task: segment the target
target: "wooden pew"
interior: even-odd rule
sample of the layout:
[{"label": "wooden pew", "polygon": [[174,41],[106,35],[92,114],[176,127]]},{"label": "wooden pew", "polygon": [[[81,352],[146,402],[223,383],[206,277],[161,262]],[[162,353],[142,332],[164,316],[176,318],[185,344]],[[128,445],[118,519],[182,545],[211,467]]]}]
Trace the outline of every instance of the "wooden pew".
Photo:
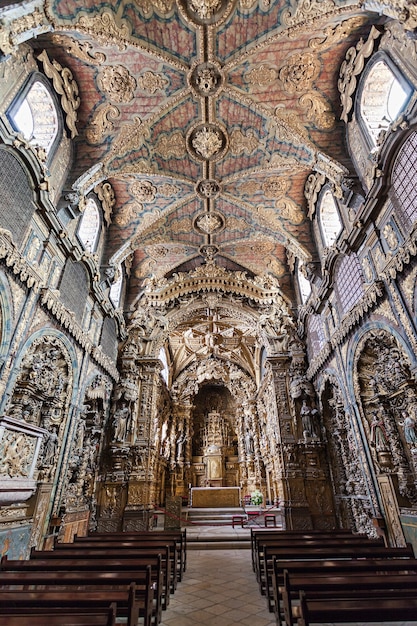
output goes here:
[{"label": "wooden pew", "polygon": [[[127,558],[136,554],[139,556],[141,551],[147,551],[156,554],[165,552],[168,546],[169,559],[171,566],[171,576],[170,581],[171,591],[173,594],[177,587],[178,577],[178,563],[179,565],[177,545],[174,540],[168,540],[164,542],[158,540],[154,541],[149,540],[143,543],[139,540],[127,541],[108,541],[94,541],[78,543],[58,543],[59,547],[52,551],[61,555],[66,551],[73,551],[74,556],[76,550],[80,551],[89,556],[93,556],[95,551],[98,555],[102,551],[106,551],[110,558]],[[37,558],[36,554],[40,551],[35,552],[32,548],[30,555],[31,558]]]},{"label": "wooden pew", "polygon": [[85,550],[64,551],[55,550],[51,551],[33,551],[31,559],[12,561],[3,556],[0,562],[0,570],[29,571],[41,571],[45,570],[54,571],[64,570],[73,571],[83,570],[106,571],[125,571],[146,572],[151,565],[151,580],[154,586],[154,596],[157,614],[160,618],[162,609],[166,609],[169,604],[170,594],[170,577],[171,567],[169,555],[154,554],[147,551],[138,557],[138,553],[127,555],[123,558],[119,553],[111,554],[107,551],[95,552],[91,554]]},{"label": "wooden pew", "polygon": [[[87,536],[88,539],[119,538],[128,539],[126,540],[134,539],[139,537],[144,539],[148,538],[152,540],[168,538],[176,540],[179,545],[179,552],[181,568],[179,575],[180,582],[182,578],[182,572],[186,572],[187,550],[187,536],[186,529],[177,531],[173,530],[155,531],[157,530],[147,531],[131,531],[127,532],[91,533]],[[85,537],[79,537],[75,534],[74,541],[84,541]]]},{"label": "wooden pew", "polygon": [[284,570],[282,587],[278,586],[278,593],[274,590],[275,613],[278,625],[281,621],[282,614],[287,626],[293,626],[301,616],[300,606],[294,606],[294,600],[299,598],[299,594],[302,590],[309,599],[329,599],[337,603],[340,598],[347,599],[368,598],[370,594],[375,598],[386,598],[388,593],[394,595],[400,595],[407,598],[417,596],[417,574],[411,574],[407,572],[399,573],[392,573],[375,570],[371,573],[344,572],[338,575],[317,573],[311,574],[302,573],[298,574]]},{"label": "wooden pew", "polygon": [[314,545],[298,545],[294,547],[267,545],[262,545],[262,558],[258,561],[259,571],[259,583],[261,594],[266,596],[269,611],[274,611],[272,582],[273,576],[273,558],[276,557],[277,561],[281,560],[290,561],[323,560],[328,559],[339,560],[360,559],[371,558],[375,559],[379,558],[383,559],[398,558],[413,558],[414,554],[411,544],[403,548],[389,548],[376,544],[367,544],[351,546],[347,545],[324,545],[323,542],[320,546]]},{"label": "wooden pew", "polygon": [[298,621],[298,626],[309,626],[314,623],[319,624],[326,622],[334,623],[377,622],[383,623],[389,621],[396,621],[411,620],[417,624],[417,598],[392,595],[388,598],[373,597],[368,591],[368,598],[340,599],[336,600],[309,599],[304,592],[300,592],[300,611],[301,615]]},{"label": "wooden pew", "polygon": [[[103,591],[67,590],[8,590],[0,589],[0,615],[16,615],[25,613],[30,616],[42,614],[59,612],[75,614],[97,613],[109,609],[109,595],[108,590]],[[139,605],[136,600],[136,585],[132,582],[126,590],[111,591],[111,596],[113,600],[112,605],[116,610],[115,618],[127,618],[126,626],[137,626],[139,617]],[[45,623],[49,622],[45,618]]]},{"label": "wooden pew", "polygon": [[294,535],[287,536],[283,535],[257,534],[252,537],[252,551],[254,572],[259,572],[259,562],[262,557],[262,549],[263,545],[289,546],[294,547],[301,545],[312,545],[349,545],[353,546],[366,544],[367,545],[377,545],[381,547],[385,545],[382,537],[375,539],[371,539],[365,535],[346,535],[318,534],[315,536],[310,536],[306,534],[298,536]]},{"label": "wooden pew", "polygon": [[49,626],[115,626],[116,622],[116,607],[113,603],[106,609],[94,609],[82,611],[71,611],[67,612],[63,609],[59,609],[58,611],[45,609],[44,612],[39,611],[34,614],[31,608],[28,613],[23,607],[20,611],[10,612],[2,612],[0,615],[0,626],[44,626],[47,624]]},{"label": "wooden pew", "polygon": [[[162,560],[159,555],[152,559],[131,559],[121,560],[102,558],[103,559],[81,558],[72,559],[66,558],[53,558],[22,560],[9,560],[7,556],[3,556],[0,562],[0,582],[1,580],[1,571],[12,571],[16,572],[23,571],[41,572],[46,571],[54,572],[59,571],[104,571],[109,572],[128,571],[143,572],[146,576],[149,565],[151,568],[151,581],[154,591],[155,614],[160,622],[162,609],[166,608],[167,602],[163,592],[164,588],[163,571],[160,564]],[[66,554],[65,557],[70,556]]]},{"label": "wooden pew", "polygon": [[284,572],[288,571],[290,575],[309,577],[313,580],[323,577],[348,576],[371,576],[376,574],[380,576],[387,575],[394,575],[417,576],[417,559],[412,558],[366,559],[358,559],[290,561],[281,561],[274,557],[273,562],[272,587],[272,600],[277,623],[280,623],[279,611],[281,592],[284,585]]},{"label": "wooden pew", "polygon": [[129,588],[131,583],[135,582],[135,600],[139,607],[139,615],[144,619],[144,626],[151,626],[153,614],[157,620],[153,610],[154,590],[151,578],[151,568],[149,565],[146,572],[128,571],[113,572],[105,571],[0,571],[0,591],[11,591],[10,586],[19,586],[25,591],[30,585],[31,588],[42,586],[54,587],[63,590],[77,591],[76,587],[83,587],[87,591],[105,591],[108,603],[112,602],[112,593],[118,591],[123,587]]}]

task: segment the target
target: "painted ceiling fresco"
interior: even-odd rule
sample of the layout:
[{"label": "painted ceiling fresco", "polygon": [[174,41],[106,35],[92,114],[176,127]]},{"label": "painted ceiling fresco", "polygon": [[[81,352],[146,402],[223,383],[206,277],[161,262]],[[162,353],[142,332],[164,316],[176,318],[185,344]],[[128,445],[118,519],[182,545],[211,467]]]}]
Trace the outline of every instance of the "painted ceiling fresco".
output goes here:
[{"label": "painted ceiling fresco", "polygon": [[70,184],[83,180],[86,191],[102,180],[111,182],[115,197],[109,233],[110,256],[115,263],[132,255],[131,303],[149,276],[168,277],[175,272],[192,270],[214,257],[219,267],[247,272],[249,276],[271,274],[278,279],[284,295],[293,300],[287,253],[307,261],[315,257],[304,193],[305,182],[321,158],[352,171],[344,146],[344,127],[339,121],[340,104],[337,86],[339,69],[347,50],[369,31],[366,14],[354,2],[267,0],[122,0],[111,2],[56,0],[47,4],[52,30],[33,44],[47,49],[49,56],[71,70],[79,88],[80,105],[78,114],[75,163]]}]

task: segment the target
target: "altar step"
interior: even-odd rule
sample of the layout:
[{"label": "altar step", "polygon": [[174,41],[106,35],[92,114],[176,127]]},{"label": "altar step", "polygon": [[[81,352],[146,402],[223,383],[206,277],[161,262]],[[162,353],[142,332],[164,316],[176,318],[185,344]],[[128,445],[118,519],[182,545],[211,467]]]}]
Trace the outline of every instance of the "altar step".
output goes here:
[{"label": "altar step", "polygon": [[182,517],[186,519],[189,526],[197,525],[202,526],[232,526],[232,520],[233,516],[241,515],[246,518],[245,510],[241,507],[230,507],[228,508],[191,508],[183,509]]}]

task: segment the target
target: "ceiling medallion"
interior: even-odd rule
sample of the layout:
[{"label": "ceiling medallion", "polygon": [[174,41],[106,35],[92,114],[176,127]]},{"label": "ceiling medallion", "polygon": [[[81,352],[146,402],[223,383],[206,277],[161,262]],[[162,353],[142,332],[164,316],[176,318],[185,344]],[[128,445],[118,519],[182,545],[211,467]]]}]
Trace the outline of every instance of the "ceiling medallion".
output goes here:
[{"label": "ceiling medallion", "polygon": [[219,247],[215,245],[211,244],[207,244],[200,247],[200,254],[208,261],[212,261],[219,251]]},{"label": "ceiling medallion", "polygon": [[229,15],[234,6],[234,2],[229,0],[178,0],[179,5],[186,17],[195,24],[202,25],[210,25],[215,24]]},{"label": "ceiling medallion", "polygon": [[220,159],[225,153],[227,146],[227,136],[225,132],[219,125],[207,123],[198,125],[192,129],[187,138],[187,147],[192,156],[198,160],[210,161]]},{"label": "ceiling medallion", "polygon": [[208,199],[215,198],[220,192],[220,185],[214,180],[208,179],[206,180],[201,180],[197,183],[196,190],[197,194],[203,199]]},{"label": "ceiling medallion", "polygon": [[201,232],[208,235],[211,235],[216,233],[223,229],[225,225],[225,221],[223,216],[217,212],[212,212],[208,213],[202,213],[196,217],[194,223],[194,227]]},{"label": "ceiling medallion", "polygon": [[222,76],[220,68],[217,64],[210,62],[198,64],[193,68],[189,76],[189,84],[198,97],[207,97],[212,96],[217,93],[221,86],[222,82]]}]

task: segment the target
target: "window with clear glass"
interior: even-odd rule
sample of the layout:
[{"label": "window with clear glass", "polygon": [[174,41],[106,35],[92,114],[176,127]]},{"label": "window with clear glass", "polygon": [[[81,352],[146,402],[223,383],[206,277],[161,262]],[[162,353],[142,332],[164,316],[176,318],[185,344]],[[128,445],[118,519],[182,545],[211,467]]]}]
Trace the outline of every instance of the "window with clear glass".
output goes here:
[{"label": "window with clear glass", "polygon": [[96,202],[92,197],[88,197],[86,202],[86,206],[81,218],[81,220],[78,232],[78,236],[85,249],[90,252],[94,252],[97,246],[100,230],[101,221],[100,216],[100,212]]},{"label": "window with clear glass", "polygon": [[317,314],[312,314],[308,319],[308,342],[311,356],[318,354],[325,345],[325,335],[323,323],[321,315]]},{"label": "window with clear glass", "polygon": [[303,268],[303,264],[299,262],[297,270],[297,275],[300,294],[301,299],[303,304],[307,301],[311,293],[311,285],[309,280],[307,279]]},{"label": "window with clear glass", "polygon": [[363,276],[360,263],[355,253],[345,257],[341,261],[336,272],[335,287],[342,315],[350,311],[358,301],[362,298],[364,290],[363,287]]},{"label": "window with clear glass", "polygon": [[22,133],[26,140],[33,145],[43,148],[48,155],[58,133],[59,126],[57,110],[53,99],[46,86],[43,82],[38,80],[33,83],[22,100],[10,111],[9,116],[15,128],[18,132]]},{"label": "window with clear glass", "polygon": [[323,194],[320,201],[319,212],[320,226],[324,241],[324,245],[327,247],[331,246],[336,240],[342,229],[342,224],[340,220],[338,209],[332,193],[330,189],[326,189]]},{"label": "window with clear glass", "polygon": [[400,81],[385,61],[381,59],[377,62],[373,64],[370,70],[364,78],[360,99],[360,115],[365,125],[372,143],[375,146],[381,132],[386,130],[389,126],[400,114],[409,100],[411,94],[411,90],[407,83]]},{"label": "window with clear glass", "polygon": [[112,284],[110,290],[109,296],[111,301],[115,307],[119,307],[121,296],[122,291],[123,279],[122,271],[119,269],[117,278]]},{"label": "window with clear glass", "polygon": [[409,135],[400,149],[397,156],[392,170],[390,195],[392,203],[395,208],[396,216],[405,233],[409,232],[412,228],[417,220],[417,196],[416,192],[417,182],[417,133],[414,132]]}]

